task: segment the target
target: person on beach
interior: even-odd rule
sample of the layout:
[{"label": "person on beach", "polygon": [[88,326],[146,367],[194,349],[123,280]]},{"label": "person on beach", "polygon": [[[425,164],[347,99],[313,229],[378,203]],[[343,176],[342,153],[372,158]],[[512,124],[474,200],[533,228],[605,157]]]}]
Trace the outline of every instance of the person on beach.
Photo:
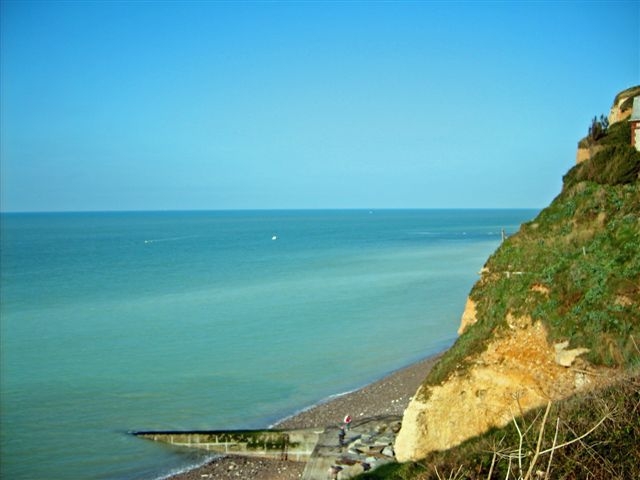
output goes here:
[{"label": "person on beach", "polygon": [[352,420],[351,416],[347,414],[344,418],[343,423],[344,428],[347,430],[349,430],[350,429],[350,425],[352,421]]},{"label": "person on beach", "polygon": [[344,426],[341,426],[339,432],[338,436],[339,438],[339,443],[340,447],[343,447],[345,444],[345,437],[346,435]]}]

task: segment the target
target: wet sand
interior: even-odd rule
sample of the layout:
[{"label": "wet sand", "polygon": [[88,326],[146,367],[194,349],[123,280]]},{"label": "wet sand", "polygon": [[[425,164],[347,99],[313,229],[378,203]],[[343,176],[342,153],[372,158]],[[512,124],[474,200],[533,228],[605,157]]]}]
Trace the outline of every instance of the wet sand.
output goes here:
[{"label": "wet sand", "polygon": [[[275,424],[273,428],[291,429],[317,427],[339,426],[346,415],[350,415],[355,423],[361,419],[385,415],[402,415],[413,396],[440,355],[424,359],[390,374],[382,379],[353,392],[336,397]],[[299,479],[303,473],[306,463],[267,459],[229,456],[214,461],[208,464],[190,471],[173,476],[171,480],[200,480],[205,479],[222,480],[254,478],[264,480],[286,480]]]}]

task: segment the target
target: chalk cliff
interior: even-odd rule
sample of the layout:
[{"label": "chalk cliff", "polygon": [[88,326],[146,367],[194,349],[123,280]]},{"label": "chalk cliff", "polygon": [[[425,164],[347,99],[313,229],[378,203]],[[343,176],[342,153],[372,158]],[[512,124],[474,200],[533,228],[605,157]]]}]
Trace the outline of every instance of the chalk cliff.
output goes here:
[{"label": "chalk cliff", "polygon": [[533,322],[530,317],[517,318],[508,317],[509,330],[504,331],[488,344],[486,350],[474,358],[474,365],[462,374],[455,374],[440,385],[422,387],[405,412],[403,419],[403,426],[395,444],[396,456],[399,461],[417,460],[432,451],[447,449],[491,428],[504,426],[521,413],[546,404],[550,400],[558,400],[599,383],[598,370],[591,367],[578,357],[589,350],[581,348],[566,350],[567,343],[553,345],[549,342],[547,330],[541,322]]},{"label": "chalk cliff", "polygon": [[[418,460],[433,451],[448,449],[495,426],[502,427],[526,411],[606,383],[637,361],[637,345],[640,341],[640,234],[640,154],[628,146],[629,122],[621,121],[610,126],[601,140],[592,145],[599,153],[571,169],[564,178],[563,190],[557,198],[532,221],[521,226],[520,231],[508,238],[488,260],[470,294],[462,318],[457,342],[440,360],[407,407],[395,446],[398,461]],[[618,95],[615,105],[624,105],[624,95]]]},{"label": "chalk cliff", "polygon": [[636,96],[640,95],[640,86],[634,86],[623,91],[617,94],[611,107],[608,119],[610,124],[611,124],[626,120],[630,117],[632,111],[633,99]]}]

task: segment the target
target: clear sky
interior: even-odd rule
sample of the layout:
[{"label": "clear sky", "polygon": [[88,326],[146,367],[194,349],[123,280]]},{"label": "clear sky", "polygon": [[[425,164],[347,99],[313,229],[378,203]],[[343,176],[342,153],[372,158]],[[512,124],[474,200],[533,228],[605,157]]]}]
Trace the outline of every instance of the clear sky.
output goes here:
[{"label": "clear sky", "polygon": [[109,2],[1,1],[1,134],[1,210],[12,211],[300,208],[386,208],[545,207],[560,191],[562,175],[574,164],[577,141],[586,134],[592,116],[607,113],[617,92],[640,82],[640,1],[536,2]]}]

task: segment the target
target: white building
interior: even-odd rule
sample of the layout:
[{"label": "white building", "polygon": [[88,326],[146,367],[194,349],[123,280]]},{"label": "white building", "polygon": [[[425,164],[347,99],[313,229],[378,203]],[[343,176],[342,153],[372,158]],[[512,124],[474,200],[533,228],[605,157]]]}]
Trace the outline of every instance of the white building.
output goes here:
[{"label": "white building", "polygon": [[633,145],[637,151],[640,151],[640,96],[636,96],[633,100],[633,106],[631,115],[629,121],[631,124],[631,145]]}]

